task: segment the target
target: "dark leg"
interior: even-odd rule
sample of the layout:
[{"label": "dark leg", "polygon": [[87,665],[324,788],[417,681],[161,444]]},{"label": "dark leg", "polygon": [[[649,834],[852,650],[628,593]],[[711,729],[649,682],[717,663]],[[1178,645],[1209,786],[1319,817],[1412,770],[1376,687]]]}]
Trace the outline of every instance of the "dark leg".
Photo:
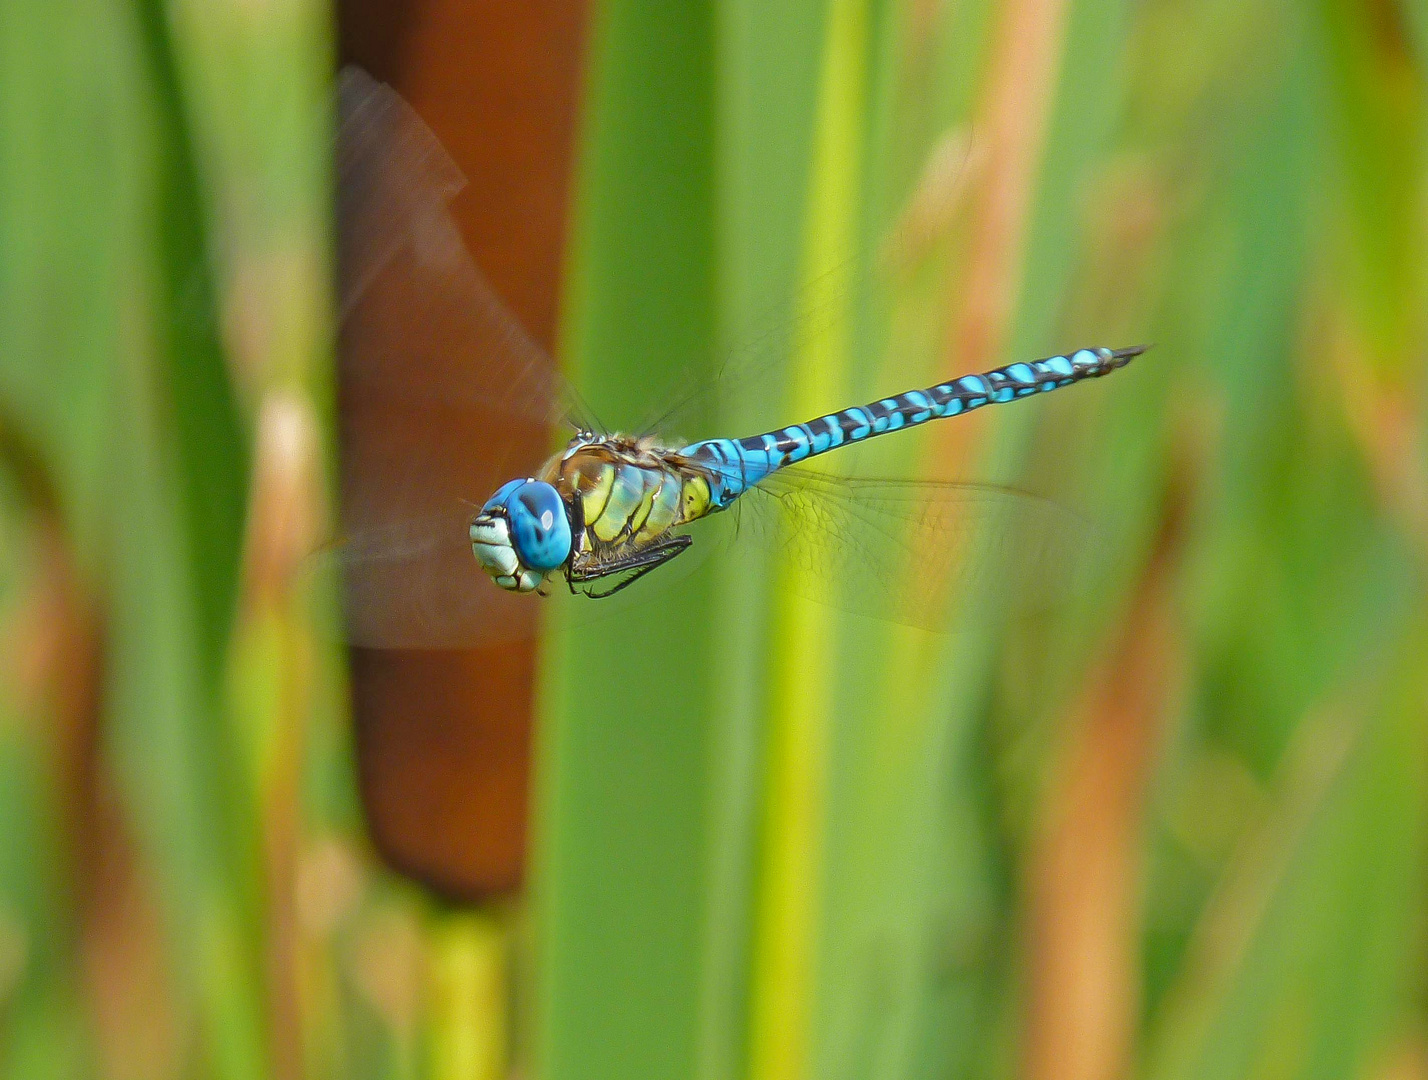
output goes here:
[{"label": "dark leg", "polygon": [[678,535],[659,542],[621,559],[588,567],[579,567],[572,565],[567,574],[573,592],[576,583],[586,583],[623,572],[635,571],[602,593],[585,589],[581,590],[589,597],[598,599],[612,596],[656,568],[670,561],[689,547],[693,538],[687,535]]}]

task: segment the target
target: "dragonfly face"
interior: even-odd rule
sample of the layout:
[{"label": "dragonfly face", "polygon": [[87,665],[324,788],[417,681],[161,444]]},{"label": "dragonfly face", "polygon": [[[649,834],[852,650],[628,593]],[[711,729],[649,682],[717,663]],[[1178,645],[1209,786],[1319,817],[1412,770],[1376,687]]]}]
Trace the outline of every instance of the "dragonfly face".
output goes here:
[{"label": "dragonfly face", "polygon": [[572,535],[564,504],[555,488],[546,482],[524,479],[507,482],[490,498],[470,524],[470,536],[474,557],[500,587],[516,592],[527,593],[537,590],[548,574],[566,563],[571,555]]}]

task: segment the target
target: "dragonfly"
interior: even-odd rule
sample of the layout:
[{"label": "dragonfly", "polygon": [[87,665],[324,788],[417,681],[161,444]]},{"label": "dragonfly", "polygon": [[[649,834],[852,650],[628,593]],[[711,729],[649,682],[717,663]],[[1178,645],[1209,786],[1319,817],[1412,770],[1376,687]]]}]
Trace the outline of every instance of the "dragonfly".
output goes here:
[{"label": "dragonfly", "polygon": [[[933,606],[919,599],[928,578],[973,572],[978,546],[964,541],[979,526],[990,543],[1052,540],[1067,518],[1045,501],[994,486],[842,477],[808,468],[807,462],[866,440],[1048,392],[1119,371],[1145,348],[1087,348],[962,376],[750,436],[687,441],[653,430],[631,434],[605,429],[483,280],[447,208],[465,181],[433,132],[393,89],[350,67],[339,84],[338,186],[343,376],[358,396],[387,409],[413,403],[406,443],[352,451],[344,471],[343,558],[350,635],[357,644],[406,647],[471,645],[532,627],[530,596],[566,595],[605,601],[687,554],[696,543],[689,526],[760,504],[745,520],[757,523],[772,507],[782,548],[819,578],[840,584],[893,605],[892,617],[931,626]],[[501,477],[499,456],[427,445],[438,427],[423,418],[454,410],[456,428],[501,428],[507,443],[537,447],[550,424],[566,424],[570,434],[565,446]],[[420,353],[422,382],[409,361]]]}]

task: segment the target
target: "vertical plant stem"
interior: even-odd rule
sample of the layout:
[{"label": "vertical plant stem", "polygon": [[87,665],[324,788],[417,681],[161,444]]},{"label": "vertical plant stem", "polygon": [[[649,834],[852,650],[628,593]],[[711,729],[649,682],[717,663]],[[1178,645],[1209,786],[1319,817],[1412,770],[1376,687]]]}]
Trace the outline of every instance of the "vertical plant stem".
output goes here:
[{"label": "vertical plant stem", "polygon": [[493,912],[443,912],[435,918],[431,933],[430,974],[430,1003],[432,1050],[432,1075],[435,1080],[503,1080],[508,1064],[506,1004],[510,987],[507,971],[506,931]]},{"label": "vertical plant stem", "polygon": [[[809,1075],[811,1023],[816,1005],[817,940],[819,927],[829,719],[834,711],[836,621],[824,607],[802,599],[794,581],[780,588],[773,638],[784,643],[772,666],[774,676],[769,705],[772,722],[761,891],[758,900],[751,1011],[750,1074],[757,1080],[785,1080]],[[866,0],[835,0],[829,20],[814,133],[811,191],[804,254],[804,282],[837,290],[828,270],[848,266],[855,251],[860,204],[870,20]],[[837,322],[802,334],[796,344],[790,406],[793,414],[811,413],[830,387],[846,386],[851,344],[845,323]],[[784,567],[784,574],[808,573],[800,568]]]},{"label": "vertical plant stem", "polygon": [[282,1078],[303,1076],[306,1060],[300,967],[301,945],[296,910],[296,878],[304,820],[300,790],[306,755],[305,720],[311,710],[313,645],[305,618],[306,590],[300,586],[299,568],[317,533],[320,511],[316,423],[304,398],[281,390],[271,393],[259,411],[244,595],[237,634],[237,670],[247,690],[237,699],[236,715],[257,729],[255,761],[259,778],[259,813],[265,881],[267,1015],[272,1075]]},{"label": "vertical plant stem", "polygon": [[1180,658],[1172,606],[1169,551],[1164,543],[1143,576],[1115,644],[1068,717],[1072,737],[1046,813],[1049,827],[1031,861],[1028,924],[1030,980],[1023,1075],[1029,1080],[1108,1080],[1127,1075],[1140,999],[1139,942],[1144,803],[1154,752]]},{"label": "vertical plant stem", "polygon": [[1028,218],[1060,68],[1068,0],[1013,0],[1001,8],[1000,22],[993,40],[989,72],[973,128],[975,139],[985,139],[985,155],[980,161],[970,247],[965,267],[965,291],[951,340],[955,361],[972,371],[992,366],[1001,352],[1020,288]]}]

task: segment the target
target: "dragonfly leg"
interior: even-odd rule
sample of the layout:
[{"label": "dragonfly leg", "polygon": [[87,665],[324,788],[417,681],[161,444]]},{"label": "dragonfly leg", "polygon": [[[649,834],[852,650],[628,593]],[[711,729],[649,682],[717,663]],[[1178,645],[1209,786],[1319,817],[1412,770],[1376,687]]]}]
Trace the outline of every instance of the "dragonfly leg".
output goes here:
[{"label": "dragonfly leg", "polygon": [[592,582],[611,575],[629,571],[635,571],[605,591],[598,592],[587,589],[579,590],[591,598],[606,598],[619,592],[651,571],[673,559],[689,547],[693,538],[687,535],[676,535],[668,538],[623,558],[588,567],[571,566],[566,575],[573,592],[577,583]]}]

